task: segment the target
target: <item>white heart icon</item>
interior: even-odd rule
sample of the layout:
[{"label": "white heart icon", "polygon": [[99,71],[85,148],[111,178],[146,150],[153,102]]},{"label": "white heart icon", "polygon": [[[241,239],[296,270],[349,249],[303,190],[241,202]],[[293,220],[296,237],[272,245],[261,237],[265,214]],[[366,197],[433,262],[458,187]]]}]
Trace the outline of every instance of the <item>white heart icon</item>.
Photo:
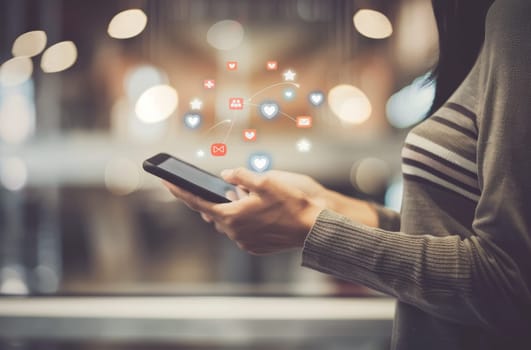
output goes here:
[{"label": "white heart icon", "polygon": [[235,69],[235,64],[231,63],[230,65],[229,63],[229,68],[233,69],[234,67]]},{"label": "white heart icon", "polygon": [[272,119],[276,117],[279,113],[280,109],[279,105],[273,102],[267,102],[261,104],[260,107],[261,114],[266,118],[268,119]]},{"label": "white heart icon", "polygon": [[256,172],[264,172],[268,170],[270,168],[271,164],[271,159],[269,155],[261,153],[254,153],[249,159],[249,164],[250,168]]},{"label": "white heart icon", "polygon": [[268,159],[265,157],[257,157],[253,159],[253,163],[254,167],[258,170],[262,170],[266,167],[268,163]]},{"label": "white heart icon", "polygon": [[324,96],[322,92],[314,92],[310,94],[310,103],[315,106],[318,106],[322,104],[324,100]]},{"label": "white heart icon", "polygon": [[184,119],[186,126],[193,129],[198,127],[201,121],[201,119],[200,115],[196,114],[187,114]]},{"label": "white heart icon", "polygon": [[254,138],[255,134],[255,132],[253,131],[249,131],[245,132],[245,137],[250,140]]}]

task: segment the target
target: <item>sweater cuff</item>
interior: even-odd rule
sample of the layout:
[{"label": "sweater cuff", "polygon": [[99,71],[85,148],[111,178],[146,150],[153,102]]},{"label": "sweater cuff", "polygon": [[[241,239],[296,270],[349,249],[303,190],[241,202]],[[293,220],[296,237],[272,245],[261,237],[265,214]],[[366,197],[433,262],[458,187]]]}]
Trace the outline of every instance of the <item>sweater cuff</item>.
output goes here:
[{"label": "sweater cuff", "polygon": [[[328,209],[321,212],[305,240],[302,252],[302,266],[310,268],[352,282],[356,282],[385,293],[391,294],[390,289],[386,287],[375,268],[381,262],[382,244],[378,229],[359,224]],[[389,233],[392,237],[396,233]]]}]

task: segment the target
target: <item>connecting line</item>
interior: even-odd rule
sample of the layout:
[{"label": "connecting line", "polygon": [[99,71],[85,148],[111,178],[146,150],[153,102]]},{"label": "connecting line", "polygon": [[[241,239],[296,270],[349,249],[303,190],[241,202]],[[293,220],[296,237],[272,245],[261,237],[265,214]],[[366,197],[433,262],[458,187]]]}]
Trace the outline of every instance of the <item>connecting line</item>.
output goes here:
[{"label": "connecting line", "polygon": [[[297,122],[297,120],[295,118],[288,114],[284,112],[280,111],[278,113],[283,115],[287,117],[293,121],[293,122]],[[259,107],[261,106],[257,104],[247,103],[246,105],[254,106]]]},{"label": "connecting line", "polygon": [[222,143],[226,143],[226,141],[231,133],[235,124],[235,120],[234,120],[235,118],[234,117],[228,131],[223,140]]},{"label": "connecting line", "polygon": [[224,120],[219,122],[204,132],[203,137],[205,137],[214,129],[223,124],[227,123],[231,123],[233,121],[230,119],[226,119]]},{"label": "connecting line", "polygon": [[253,98],[265,91],[277,86],[284,85],[291,85],[297,87],[295,88],[300,88],[300,84],[295,83],[291,82],[280,82],[266,87],[260,90],[247,99],[247,101],[251,102]]}]

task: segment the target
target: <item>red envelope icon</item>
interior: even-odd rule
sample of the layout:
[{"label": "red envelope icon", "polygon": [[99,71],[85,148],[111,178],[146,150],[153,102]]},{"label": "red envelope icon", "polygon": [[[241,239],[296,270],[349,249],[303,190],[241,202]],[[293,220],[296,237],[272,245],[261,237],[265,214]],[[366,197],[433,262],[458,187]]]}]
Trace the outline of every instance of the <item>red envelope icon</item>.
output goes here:
[{"label": "red envelope icon", "polygon": [[227,148],[226,144],[222,143],[216,143],[211,145],[211,154],[214,156],[225,156],[227,152]]},{"label": "red envelope icon", "polygon": [[312,126],[312,117],[310,116],[298,116],[296,119],[296,123],[298,128],[311,128]]}]

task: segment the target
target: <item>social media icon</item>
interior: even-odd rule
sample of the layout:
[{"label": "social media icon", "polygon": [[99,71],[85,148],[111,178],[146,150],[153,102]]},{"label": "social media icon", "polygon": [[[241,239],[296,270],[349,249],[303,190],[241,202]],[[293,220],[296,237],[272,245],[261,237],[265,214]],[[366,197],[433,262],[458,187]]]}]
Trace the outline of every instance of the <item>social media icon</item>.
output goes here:
[{"label": "social media icon", "polygon": [[267,119],[270,120],[278,116],[278,115],[280,111],[280,106],[275,102],[271,101],[267,101],[262,103],[259,105],[259,110],[262,116]]},{"label": "social media icon", "polygon": [[229,109],[232,110],[242,110],[244,105],[244,99],[242,98],[229,98]]},{"label": "social media icon", "polygon": [[256,138],[257,134],[256,129],[246,129],[244,130],[243,131],[243,137],[245,141],[249,142],[256,141]]},{"label": "social media icon", "polygon": [[298,116],[296,119],[296,124],[298,128],[311,128],[312,126],[312,117],[310,116]]},{"label": "social media icon", "polygon": [[276,61],[267,61],[266,65],[266,69],[270,71],[274,71],[278,69],[278,62]]},{"label": "social media icon", "polygon": [[264,172],[270,169],[271,167],[272,161],[271,157],[267,154],[263,153],[253,153],[249,158],[248,164],[250,169],[254,171],[259,173]]},{"label": "social media icon", "polygon": [[212,156],[225,156],[227,152],[227,148],[226,144],[222,143],[215,143],[211,145],[211,152]]},{"label": "social media icon", "polygon": [[207,79],[209,80],[204,80],[203,85],[205,89],[211,89],[215,88],[215,80],[211,79]]},{"label": "social media icon", "polygon": [[283,92],[283,96],[286,101],[290,101],[294,99],[296,96],[295,90],[291,88],[285,88]]},{"label": "social media icon", "polygon": [[190,102],[190,108],[193,110],[200,110],[202,107],[203,102],[200,99],[196,98]]},{"label": "social media icon", "polygon": [[236,61],[228,61],[226,64],[227,68],[229,71],[233,71],[237,70],[238,66],[238,62]]},{"label": "social media icon", "polygon": [[201,123],[202,119],[201,115],[197,113],[188,113],[184,115],[184,125],[191,129],[195,129],[199,127]]},{"label": "social media icon", "polygon": [[325,97],[324,93],[320,91],[312,91],[308,96],[309,101],[313,106],[317,107],[323,104]]},{"label": "social media icon", "polygon": [[296,147],[298,151],[302,153],[306,153],[310,151],[312,146],[312,145],[310,141],[306,139],[301,139],[296,143]]},{"label": "social media icon", "polygon": [[295,79],[296,73],[290,69],[283,73],[284,79],[286,81],[294,81]]}]

